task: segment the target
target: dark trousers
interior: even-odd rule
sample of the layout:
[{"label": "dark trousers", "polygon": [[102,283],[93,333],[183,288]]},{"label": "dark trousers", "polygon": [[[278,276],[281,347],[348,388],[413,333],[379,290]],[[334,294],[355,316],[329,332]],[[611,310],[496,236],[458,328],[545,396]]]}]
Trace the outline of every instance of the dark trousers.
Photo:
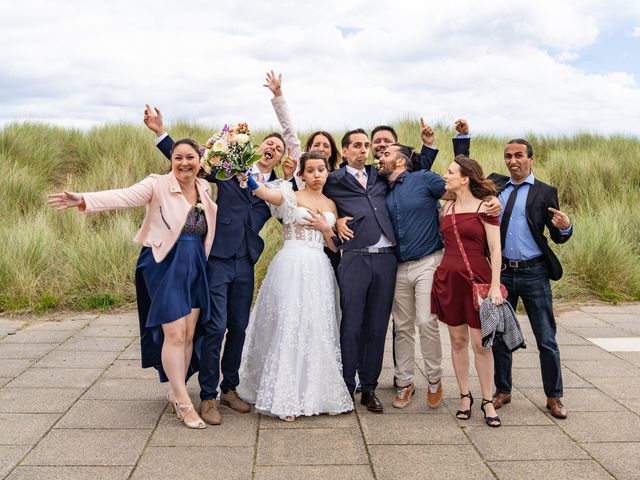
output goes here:
[{"label": "dark trousers", "polygon": [[338,273],[342,314],[340,329],[340,340],[343,368],[343,378],[348,389],[352,394],[355,389],[355,375],[357,370],[363,393],[376,389],[382,366],[385,341],[394,296],[397,261],[394,254],[373,254],[345,251],[340,262]]},{"label": "dark trousers", "polygon": [[[556,324],[553,312],[552,295],[547,266],[544,262],[529,267],[514,269],[508,267],[504,269],[501,275],[501,280],[508,292],[508,300],[515,310],[521,297],[534,334],[539,354],[543,386],[547,397],[563,397],[563,387],[559,348],[556,341]],[[512,355],[499,334],[493,346],[494,366],[494,380],[497,392],[510,393],[512,386]]]},{"label": "dark trousers", "polygon": [[[202,400],[217,398],[217,390],[221,369],[223,378],[219,388],[224,392],[236,388],[239,382],[238,374],[253,295],[254,281],[254,267],[248,256],[223,259],[210,256],[207,265],[207,271],[211,304],[212,321],[209,328],[204,332],[199,379],[201,391],[200,396]],[[220,354],[226,331],[226,338],[224,352],[220,362]]]}]

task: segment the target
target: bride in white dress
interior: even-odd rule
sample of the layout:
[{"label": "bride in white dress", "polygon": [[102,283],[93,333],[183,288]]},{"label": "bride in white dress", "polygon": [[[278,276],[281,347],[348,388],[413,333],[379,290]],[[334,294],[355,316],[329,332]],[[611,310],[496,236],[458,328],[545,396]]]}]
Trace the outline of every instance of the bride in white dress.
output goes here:
[{"label": "bride in white dress", "polygon": [[240,370],[240,383],[236,391],[243,400],[254,403],[257,411],[292,421],[298,416],[309,416],[323,413],[337,414],[353,410],[353,402],[343,381],[335,293],[335,279],[329,259],[323,252],[324,246],[337,250],[331,239],[336,219],[336,205],[321,193],[328,175],[326,158],[318,153],[304,153],[300,159],[300,174],[307,185],[303,191],[293,192],[291,182],[277,181],[262,185],[254,191],[255,195],[269,203],[273,214],[282,220],[284,244],[272,261],[257,297],[247,329]]}]

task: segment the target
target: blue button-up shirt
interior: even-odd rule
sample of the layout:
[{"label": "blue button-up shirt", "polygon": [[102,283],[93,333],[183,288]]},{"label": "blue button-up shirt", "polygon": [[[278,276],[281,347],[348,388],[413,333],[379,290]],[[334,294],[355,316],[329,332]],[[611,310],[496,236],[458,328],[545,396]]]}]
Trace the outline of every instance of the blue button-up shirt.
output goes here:
[{"label": "blue button-up shirt", "polygon": [[386,197],[386,202],[396,237],[397,242],[396,247],[398,258],[401,262],[418,260],[442,248],[443,245],[439,230],[438,209],[438,201],[445,191],[444,186],[445,182],[440,176],[430,171],[422,170],[414,172],[404,172],[397,177]]},{"label": "blue button-up shirt", "polygon": [[[509,222],[506,234],[505,242],[502,255],[508,259],[513,260],[528,260],[542,255],[542,252],[536,243],[532,235],[527,221],[526,210],[526,202],[529,191],[535,180],[533,173],[530,173],[519,188]],[[500,221],[503,222],[503,214],[509,197],[514,188],[514,184],[513,179],[510,179],[506,186],[499,195],[498,197],[503,209],[500,215]],[[570,232],[572,227],[560,230],[561,233],[566,234]]]}]

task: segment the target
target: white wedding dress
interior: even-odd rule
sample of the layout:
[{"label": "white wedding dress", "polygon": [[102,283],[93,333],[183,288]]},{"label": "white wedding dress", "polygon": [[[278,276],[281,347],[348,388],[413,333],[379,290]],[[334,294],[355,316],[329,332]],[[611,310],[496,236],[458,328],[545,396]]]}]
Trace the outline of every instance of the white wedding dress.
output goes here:
[{"label": "white wedding dress", "polygon": [[[280,206],[269,205],[273,215],[282,220],[284,245],[272,260],[250,316],[239,375],[241,381],[236,391],[242,399],[255,404],[256,411],[275,416],[309,416],[323,413],[336,414],[353,409],[353,403],[343,380],[335,296],[336,288],[334,274],[329,260],[323,251],[325,244],[322,232],[307,226],[308,209],[297,206],[296,198],[289,182],[277,181],[265,185],[282,191],[284,199]],[[328,223],[334,226],[336,219],[332,212],[323,212]]]}]

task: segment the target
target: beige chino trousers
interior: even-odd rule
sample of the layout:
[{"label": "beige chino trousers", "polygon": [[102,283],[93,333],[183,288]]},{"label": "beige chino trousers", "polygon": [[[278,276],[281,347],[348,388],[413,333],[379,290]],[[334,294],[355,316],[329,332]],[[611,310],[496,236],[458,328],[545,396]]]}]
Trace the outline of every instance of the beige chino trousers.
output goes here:
[{"label": "beige chino trousers", "polygon": [[395,358],[396,364],[395,373],[396,381],[399,387],[406,387],[414,381],[415,369],[415,339],[417,326],[420,345],[428,382],[436,382],[442,378],[442,351],[437,316],[431,313],[431,291],[434,274],[443,257],[443,251],[439,250],[418,260],[398,263],[395,292],[392,314],[394,319],[395,347]]}]

